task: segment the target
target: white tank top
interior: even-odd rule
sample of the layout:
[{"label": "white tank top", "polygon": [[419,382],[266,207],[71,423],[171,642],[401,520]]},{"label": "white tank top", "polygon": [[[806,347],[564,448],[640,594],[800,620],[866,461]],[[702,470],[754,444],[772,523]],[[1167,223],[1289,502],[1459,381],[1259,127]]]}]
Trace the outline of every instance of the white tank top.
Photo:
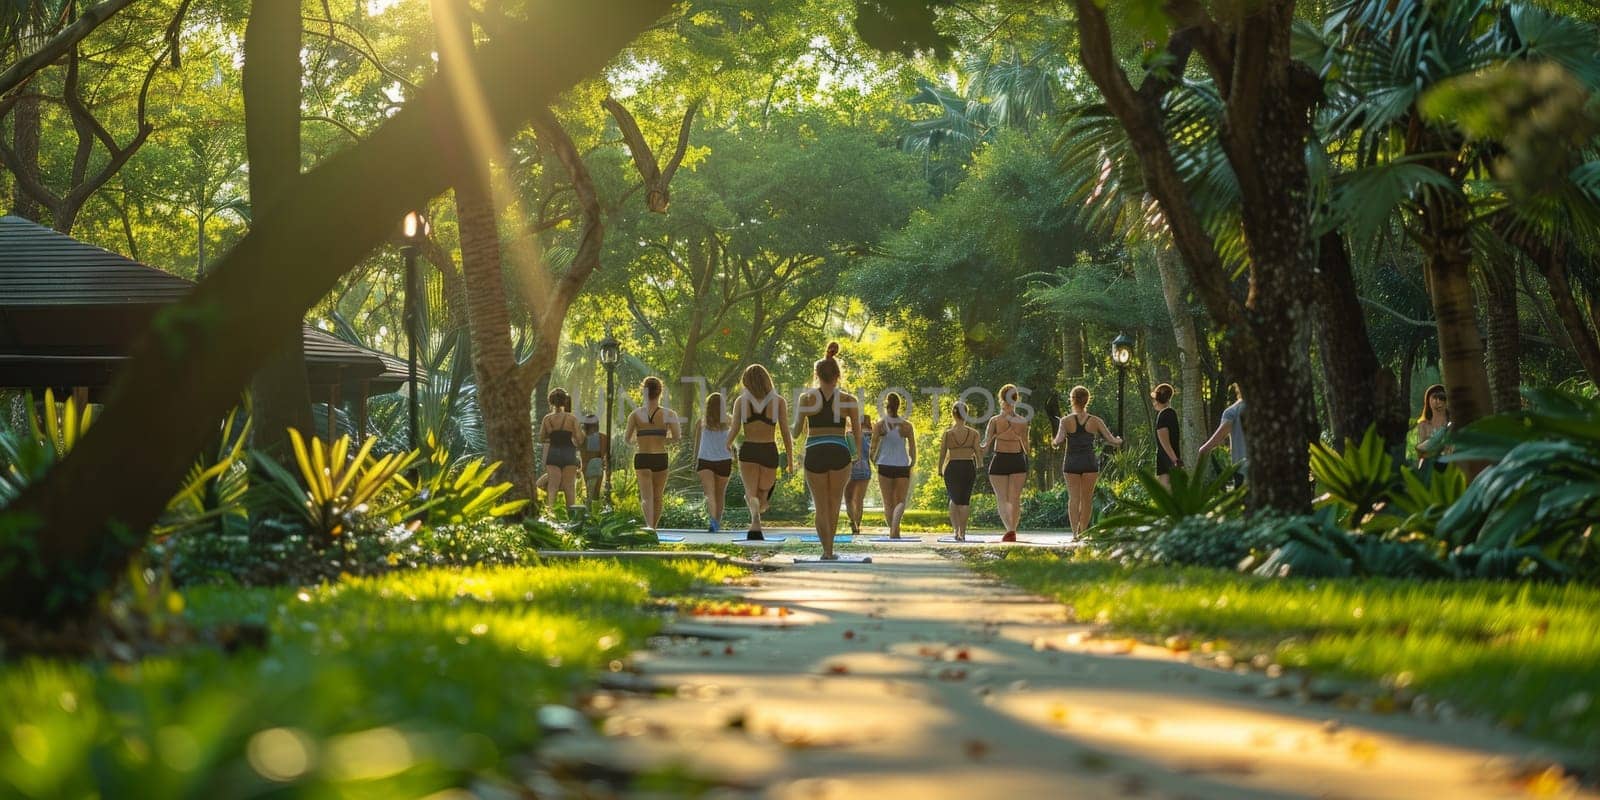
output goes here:
[{"label": "white tank top", "polygon": [[727,444],[727,430],[715,430],[702,426],[698,444],[697,459],[709,461],[720,461],[731,460],[732,456]]},{"label": "white tank top", "polygon": [[900,424],[904,421],[897,418],[885,418],[884,425],[886,430],[880,442],[877,457],[877,464],[881,465],[901,467],[910,465],[905,439],[901,433]]}]

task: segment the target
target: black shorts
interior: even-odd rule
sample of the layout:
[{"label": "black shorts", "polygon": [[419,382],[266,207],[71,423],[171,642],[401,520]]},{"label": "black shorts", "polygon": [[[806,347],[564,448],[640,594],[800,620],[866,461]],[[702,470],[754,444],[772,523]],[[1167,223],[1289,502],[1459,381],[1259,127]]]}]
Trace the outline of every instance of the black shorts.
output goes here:
[{"label": "black shorts", "polygon": [[550,446],[547,451],[545,463],[547,467],[563,468],[568,467],[577,467],[580,463],[576,448],[568,446]]},{"label": "black shorts", "polygon": [[1069,451],[1063,459],[1063,473],[1068,474],[1087,474],[1098,473],[1100,469],[1097,455],[1091,450]]},{"label": "black shorts", "polygon": [[738,449],[738,457],[741,462],[753,463],[766,468],[776,469],[779,465],[779,452],[775,442],[747,442],[741,444]]},{"label": "black shorts", "polygon": [[943,474],[948,499],[951,504],[961,506],[970,505],[972,492],[976,477],[976,464],[970,459],[948,461]]},{"label": "black shorts", "polygon": [[664,453],[636,453],[634,457],[634,470],[664,471],[668,471],[668,455]]},{"label": "black shorts", "polygon": [[1158,449],[1157,453],[1156,472],[1157,476],[1170,474],[1176,466],[1167,456],[1164,452]]},{"label": "black shorts", "polygon": [[733,461],[731,459],[711,461],[703,459],[699,459],[697,465],[697,471],[709,470],[719,477],[729,477],[731,473]]},{"label": "black shorts", "polygon": [[813,446],[808,446],[805,451],[804,460],[804,467],[807,472],[818,473],[831,472],[850,467],[854,460],[847,446],[830,442],[827,442]]},{"label": "black shorts", "polygon": [[911,467],[879,464],[877,470],[880,478],[888,478],[893,479],[910,477]]},{"label": "black shorts", "polygon": [[1028,472],[1028,461],[1025,453],[1019,452],[998,452],[994,453],[989,464],[988,471],[990,475],[1003,475],[1024,474]]}]

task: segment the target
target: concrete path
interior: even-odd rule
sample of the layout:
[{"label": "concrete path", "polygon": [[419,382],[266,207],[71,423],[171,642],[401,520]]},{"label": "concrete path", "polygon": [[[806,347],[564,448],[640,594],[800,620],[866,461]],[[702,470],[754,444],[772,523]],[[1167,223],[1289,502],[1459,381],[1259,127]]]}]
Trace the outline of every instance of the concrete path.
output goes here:
[{"label": "concrete path", "polygon": [[682,619],[656,650],[638,654],[590,704],[604,718],[604,738],[557,738],[545,752],[547,763],[634,770],[670,767],[716,782],[730,796],[789,798],[1280,798],[1453,798],[1574,796],[1576,788],[1556,770],[1540,772],[1553,754],[1479,723],[1366,713],[1278,695],[1295,677],[1202,668],[1165,649],[1095,639],[1089,626],[1066,624],[1062,607],[976,576],[959,563],[921,545],[874,547],[872,565],[795,565],[757,576],[736,595],[774,609],[762,618]]}]

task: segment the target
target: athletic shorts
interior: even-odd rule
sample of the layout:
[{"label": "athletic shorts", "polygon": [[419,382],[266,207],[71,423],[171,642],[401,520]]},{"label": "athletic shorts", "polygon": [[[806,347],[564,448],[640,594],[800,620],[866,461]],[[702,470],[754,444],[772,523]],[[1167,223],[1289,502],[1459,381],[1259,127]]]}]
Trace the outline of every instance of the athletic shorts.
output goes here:
[{"label": "athletic shorts", "polygon": [[637,453],[634,457],[634,466],[636,470],[663,471],[668,471],[668,455],[664,453]]},{"label": "athletic shorts", "polygon": [[1028,462],[1026,453],[1020,452],[998,452],[994,453],[989,464],[988,471],[990,475],[1003,475],[1024,474],[1028,472]]},{"label": "athletic shorts", "polygon": [[754,463],[767,468],[776,469],[779,465],[779,452],[775,442],[747,442],[741,444],[738,449],[738,454],[740,462]]},{"label": "athletic shorts", "polygon": [[948,499],[951,504],[962,506],[970,505],[972,492],[976,477],[976,463],[969,459],[948,461],[943,474]]},{"label": "athletic shorts", "polygon": [[847,445],[830,442],[825,442],[815,445],[808,445],[805,451],[805,470],[814,473],[823,473],[836,471],[850,466],[853,462]]},{"label": "athletic shorts", "polygon": [[719,477],[730,477],[733,462],[732,459],[710,461],[712,460],[699,459],[697,465],[697,471],[709,470]]},{"label": "athletic shorts", "polygon": [[901,466],[878,464],[877,468],[880,478],[889,478],[893,479],[910,477],[910,466]]}]

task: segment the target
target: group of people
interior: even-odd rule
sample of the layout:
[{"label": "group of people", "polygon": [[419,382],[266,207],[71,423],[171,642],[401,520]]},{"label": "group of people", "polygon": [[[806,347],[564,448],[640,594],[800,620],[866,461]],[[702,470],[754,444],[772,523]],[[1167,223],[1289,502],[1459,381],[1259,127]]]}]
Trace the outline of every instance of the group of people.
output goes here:
[{"label": "group of people", "polygon": [[[842,389],[838,343],[830,343],[823,358],[814,363],[814,383],[798,396],[794,428],[783,424],[791,412],[764,365],[752,364],[742,372],[739,391],[730,404],[720,391],[710,394],[692,432],[711,533],[722,530],[727,488],[737,462],[750,519],[747,538],[764,539],[763,521],[780,473],[794,464],[795,441],[805,441],[801,463],[815,507],[815,525],[826,558],[831,560],[842,507],[853,534],[861,530],[865,496],[876,471],[891,539],[901,538],[901,523],[909,501],[911,474],[918,457],[916,430],[902,414],[905,400],[895,392],[885,397],[883,417],[874,423],[857,398]],[[999,408],[978,431],[965,402],[952,403],[949,425],[940,434],[936,465],[945,487],[954,539],[965,541],[978,465],[987,456],[986,470],[1005,532],[1001,541],[1016,541],[1030,457],[1029,416],[1019,413],[1020,391],[1009,383],[998,392]],[[569,505],[575,504],[575,480],[581,466],[594,498],[610,447],[593,419],[582,421],[572,413],[570,396],[560,388],[548,395],[552,411],[542,420],[538,436],[545,445],[545,485],[551,497],[563,492]],[[1121,448],[1126,442],[1089,410],[1090,391],[1080,384],[1069,391],[1070,412],[1062,416],[1050,444],[1065,448],[1061,468],[1068,489],[1070,525],[1076,535],[1091,527],[1094,491],[1100,470],[1099,441]],[[653,375],[641,383],[642,404],[628,414],[624,440],[636,448],[633,460],[646,526],[654,531],[660,518],[669,469],[668,443],[682,436],[677,416],[662,406],[663,382]],[[1152,390],[1157,479],[1168,486],[1172,470],[1183,468],[1179,418],[1172,404],[1175,388],[1164,382]],[[1242,481],[1247,462],[1242,391],[1234,384],[1235,401],[1222,412],[1219,427],[1197,450],[1202,459],[1217,446],[1227,446]],[[1429,438],[1449,421],[1443,386],[1429,387],[1417,428],[1419,458],[1431,457]]]}]

